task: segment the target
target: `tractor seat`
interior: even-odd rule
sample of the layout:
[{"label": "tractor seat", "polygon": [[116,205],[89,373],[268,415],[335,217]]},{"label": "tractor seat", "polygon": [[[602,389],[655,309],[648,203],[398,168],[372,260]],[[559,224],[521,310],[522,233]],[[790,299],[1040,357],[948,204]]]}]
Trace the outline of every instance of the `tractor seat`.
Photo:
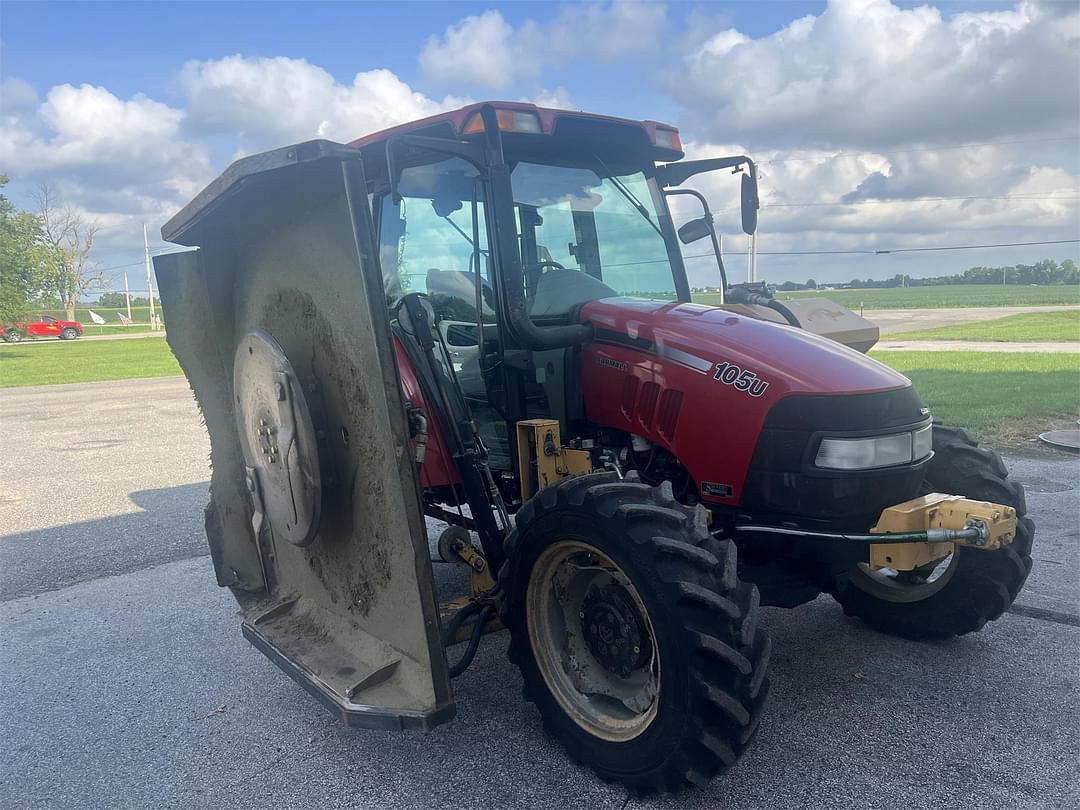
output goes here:
[{"label": "tractor seat", "polygon": [[577,306],[590,301],[619,296],[616,291],[601,281],[578,270],[551,268],[540,274],[535,291],[529,302],[529,314],[533,316],[564,315]]}]

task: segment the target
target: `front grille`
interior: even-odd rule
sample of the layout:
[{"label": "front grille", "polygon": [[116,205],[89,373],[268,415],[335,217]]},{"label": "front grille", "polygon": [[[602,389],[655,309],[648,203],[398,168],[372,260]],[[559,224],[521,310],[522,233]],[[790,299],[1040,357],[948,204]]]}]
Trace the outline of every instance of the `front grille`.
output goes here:
[{"label": "front grille", "polygon": [[665,389],[660,398],[658,425],[658,429],[661,435],[670,442],[674,440],[675,431],[683,398],[683,392],[673,389]]},{"label": "front grille", "polygon": [[647,382],[642,385],[638,406],[638,416],[640,424],[647,429],[651,429],[659,390],[658,384],[654,382]]}]

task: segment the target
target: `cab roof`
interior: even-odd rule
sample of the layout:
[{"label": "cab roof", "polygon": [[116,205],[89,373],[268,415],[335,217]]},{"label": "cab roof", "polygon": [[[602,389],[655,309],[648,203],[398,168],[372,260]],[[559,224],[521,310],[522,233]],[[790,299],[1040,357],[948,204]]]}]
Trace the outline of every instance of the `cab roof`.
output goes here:
[{"label": "cab roof", "polygon": [[655,151],[655,160],[677,160],[684,157],[677,128],[671,125],[651,120],[637,120],[577,111],[542,107],[530,103],[503,101],[488,101],[474,103],[463,107],[385,129],[361,137],[349,143],[352,147],[363,148],[378,144],[395,135],[412,134],[464,136],[471,134],[465,130],[484,107],[490,105],[498,112],[510,112],[532,114],[539,123],[539,132],[529,131],[530,135],[555,135],[562,125],[574,124],[574,129],[592,124],[598,129],[614,127],[640,130]]}]

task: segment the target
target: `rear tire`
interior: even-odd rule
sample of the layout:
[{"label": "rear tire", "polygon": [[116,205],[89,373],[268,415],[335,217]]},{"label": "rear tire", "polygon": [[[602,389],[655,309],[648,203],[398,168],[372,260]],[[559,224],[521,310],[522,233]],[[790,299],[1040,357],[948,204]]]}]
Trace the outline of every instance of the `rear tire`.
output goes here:
[{"label": "rear tire", "polygon": [[941,492],[1013,506],[1017,512],[1017,530],[1013,543],[992,552],[957,545],[937,587],[920,585],[890,593],[890,587],[875,587],[864,569],[853,569],[844,581],[838,582],[834,595],[847,615],[856,616],[877,630],[915,640],[938,640],[979,630],[989,621],[998,619],[1014,602],[1032,567],[1031,552],[1035,526],[1025,515],[1026,503],[1023,486],[1010,479],[1001,457],[992,450],[981,448],[966,430],[935,425],[933,429],[934,456],[927,469],[924,492]]},{"label": "rear tire", "polygon": [[[768,688],[769,639],[758,623],[758,592],[753,585],[738,581],[735,544],[713,538],[707,530],[703,508],[691,509],[677,503],[668,484],[657,488],[618,479],[612,472],[566,479],[546,488],[522,507],[506,543],[507,559],[498,578],[506,597],[503,620],[511,634],[509,656],[522,672],[525,698],[537,705],[546,730],[563,744],[572,758],[639,794],[703,784],[736,761],[756,733]],[[610,601],[616,613],[632,602],[645,611],[640,655],[650,654],[654,643],[656,690],[628,713],[622,704],[615,705],[618,722],[605,725],[604,707],[613,703],[603,692],[567,688],[566,684],[613,684],[616,690],[647,670],[643,662],[627,677],[593,656],[597,644],[591,610],[613,588],[605,576],[623,576],[623,595]],[[583,609],[561,612],[575,579],[560,578],[555,561],[574,556],[572,577],[585,577]],[[556,636],[539,629],[567,617],[562,647],[542,642]],[[554,565],[552,597],[546,604],[536,598]]]}]

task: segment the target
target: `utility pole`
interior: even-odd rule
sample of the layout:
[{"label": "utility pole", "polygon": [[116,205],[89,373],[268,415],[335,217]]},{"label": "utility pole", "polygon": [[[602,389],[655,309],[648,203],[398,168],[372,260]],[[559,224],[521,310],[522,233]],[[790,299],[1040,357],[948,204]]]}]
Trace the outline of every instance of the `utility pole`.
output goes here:
[{"label": "utility pole", "polygon": [[155,311],[153,292],[152,271],[152,264],[148,236],[148,227],[145,222],[143,226],[144,236],[144,248],[149,300],[149,313],[151,330],[156,332],[156,328],[157,321]]},{"label": "utility pole", "polygon": [[130,322],[132,318],[131,307],[131,300],[130,296],[127,271],[124,272],[125,296],[127,313],[127,317]]},{"label": "utility pole", "polygon": [[752,234],[748,236],[747,259],[747,281],[753,283],[756,279],[756,235]]}]

